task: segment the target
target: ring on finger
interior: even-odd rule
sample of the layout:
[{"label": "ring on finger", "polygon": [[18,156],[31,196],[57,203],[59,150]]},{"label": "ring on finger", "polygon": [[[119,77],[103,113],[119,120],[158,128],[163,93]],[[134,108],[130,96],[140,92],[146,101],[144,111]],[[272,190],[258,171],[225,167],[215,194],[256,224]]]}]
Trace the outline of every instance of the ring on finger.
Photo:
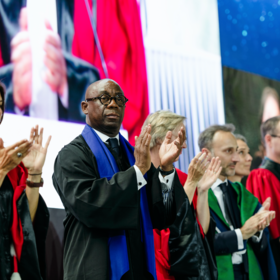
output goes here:
[{"label": "ring on finger", "polygon": [[22,157],[22,153],[18,152],[17,155],[18,158]]}]

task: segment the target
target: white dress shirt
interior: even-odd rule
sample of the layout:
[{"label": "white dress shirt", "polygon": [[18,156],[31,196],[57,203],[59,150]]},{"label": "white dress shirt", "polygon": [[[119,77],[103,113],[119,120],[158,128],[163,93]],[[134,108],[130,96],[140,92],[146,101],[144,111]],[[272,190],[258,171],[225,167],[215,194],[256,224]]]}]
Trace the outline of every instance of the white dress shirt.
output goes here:
[{"label": "white dress shirt", "polygon": [[[171,173],[171,174],[164,177],[163,177],[161,173],[159,173],[159,179],[161,183],[161,184],[165,185],[168,189],[169,190],[171,189],[174,178],[175,172]],[[133,166],[134,168],[136,173],[136,177],[138,189],[139,190],[144,186],[148,183],[147,182],[144,177],[142,173],[139,168],[135,165]],[[105,142],[110,138],[116,138],[118,141],[118,145],[119,143],[119,134],[113,137],[110,137],[94,129],[93,129],[103,142]]]},{"label": "white dress shirt", "polygon": [[[239,264],[243,262],[242,258],[242,254],[246,253],[246,249],[243,250],[244,247],[243,238],[242,234],[240,229],[235,229],[231,224],[230,229],[235,231],[237,239],[238,246],[238,250],[241,250],[243,251],[239,251],[235,252],[232,255],[232,263],[235,264]],[[221,210],[224,218],[228,222],[226,218],[224,201],[223,198],[223,193],[220,187],[218,186],[223,183],[229,184],[226,178],[224,182],[218,178],[215,183],[211,186],[211,188],[215,195],[219,204]],[[258,242],[261,240],[263,231],[261,231],[259,237],[255,236],[252,237],[254,242]],[[218,228],[215,229],[219,232],[220,232]],[[261,211],[262,209],[258,210]]]}]

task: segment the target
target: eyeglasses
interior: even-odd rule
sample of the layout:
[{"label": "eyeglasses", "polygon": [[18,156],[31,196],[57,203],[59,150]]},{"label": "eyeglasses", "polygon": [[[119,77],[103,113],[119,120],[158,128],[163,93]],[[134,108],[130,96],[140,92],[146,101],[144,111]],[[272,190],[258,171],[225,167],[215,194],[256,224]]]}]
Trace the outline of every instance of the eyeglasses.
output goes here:
[{"label": "eyeglasses", "polygon": [[276,138],[280,138],[280,136],[272,134],[271,135],[271,136]]},{"label": "eyeglasses", "polygon": [[117,105],[121,107],[123,107],[126,103],[129,100],[123,95],[118,95],[114,97],[109,96],[105,94],[102,95],[98,97],[90,98],[85,100],[86,102],[91,101],[95,101],[93,100],[99,99],[101,103],[102,104],[106,106],[110,104],[112,100],[113,99],[114,99]]}]

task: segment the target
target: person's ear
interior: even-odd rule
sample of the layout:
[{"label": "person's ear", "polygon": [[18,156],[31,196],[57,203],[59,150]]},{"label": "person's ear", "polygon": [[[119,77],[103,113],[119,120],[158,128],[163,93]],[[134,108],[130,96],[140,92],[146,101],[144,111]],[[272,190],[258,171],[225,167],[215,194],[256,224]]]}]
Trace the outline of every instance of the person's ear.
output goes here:
[{"label": "person's ear", "polygon": [[206,154],[207,157],[210,153],[211,154],[210,150],[206,148],[202,148],[201,152],[203,153],[207,153]]},{"label": "person's ear", "polygon": [[162,145],[163,141],[164,140],[162,140],[158,138],[157,140],[156,138],[156,144],[160,146]]},{"label": "person's ear", "polygon": [[81,104],[81,108],[84,114],[87,115],[88,113],[88,102],[84,101],[82,101]]},{"label": "person's ear", "polygon": [[266,134],[264,138],[265,144],[265,146],[271,147],[271,144],[272,136],[268,134]]}]

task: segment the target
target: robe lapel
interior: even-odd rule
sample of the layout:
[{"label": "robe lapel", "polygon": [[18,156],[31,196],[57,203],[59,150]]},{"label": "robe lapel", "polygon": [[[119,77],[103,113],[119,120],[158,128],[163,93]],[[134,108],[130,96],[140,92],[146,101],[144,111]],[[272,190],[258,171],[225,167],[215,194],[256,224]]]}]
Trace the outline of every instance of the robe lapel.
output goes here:
[{"label": "robe lapel", "polygon": [[208,196],[208,200],[209,206],[216,214],[223,223],[229,228],[230,228],[229,225],[226,221],[223,215],[219,205],[216,197],[212,189],[209,189]]}]

